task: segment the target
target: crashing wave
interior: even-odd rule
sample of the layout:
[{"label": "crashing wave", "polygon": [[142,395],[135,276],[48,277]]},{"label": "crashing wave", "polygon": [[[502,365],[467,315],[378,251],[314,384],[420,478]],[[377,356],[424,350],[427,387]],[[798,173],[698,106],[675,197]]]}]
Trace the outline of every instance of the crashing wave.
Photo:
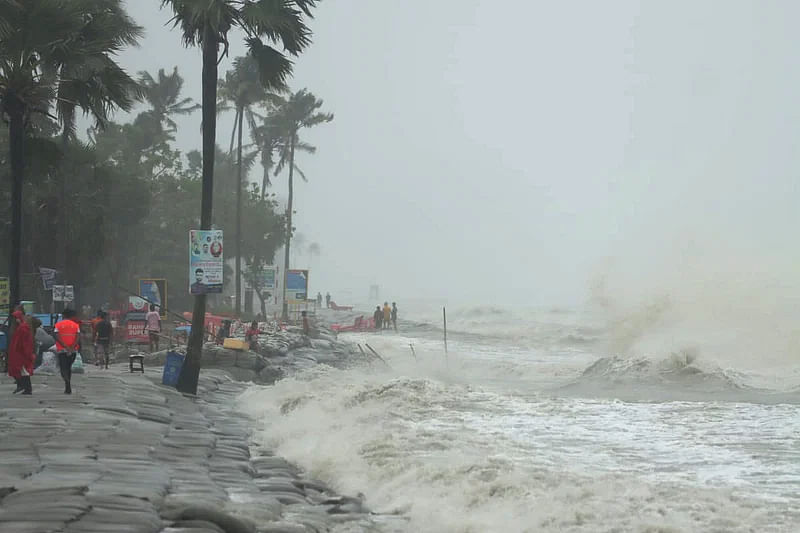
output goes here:
[{"label": "crashing wave", "polygon": [[725,369],[698,358],[697,350],[685,349],[672,353],[663,359],[653,359],[645,356],[631,357],[612,356],[600,358],[584,370],[580,377],[580,381],[604,381],[610,383],[678,384],[731,389],[751,389],[746,383],[746,375],[731,369]]}]

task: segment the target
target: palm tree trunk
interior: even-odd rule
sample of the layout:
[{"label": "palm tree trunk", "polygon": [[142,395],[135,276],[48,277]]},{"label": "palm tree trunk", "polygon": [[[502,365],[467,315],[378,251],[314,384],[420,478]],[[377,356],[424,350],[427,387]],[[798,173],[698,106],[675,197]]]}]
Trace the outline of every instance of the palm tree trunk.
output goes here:
[{"label": "palm tree trunk", "polygon": [[[216,120],[217,64],[218,46],[217,35],[207,27],[203,41],[202,97],[203,147],[202,196],[201,205],[201,229],[207,230],[211,228],[215,147]],[[191,332],[188,342],[187,353],[176,387],[178,391],[196,395],[199,376],[205,327],[206,295],[195,295]]]},{"label": "palm tree trunk", "polygon": [[[21,299],[20,286],[22,218],[22,192],[24,180],[24,109],[23,104],[12,97],[6,103],[6,110],[9,116],[9,148],[11,163],[12,190],[11,195],[11,225],[9,267],[9,326],[13,326],[14,322],[10,316],[15,306]],[[10,346],[10,338],[13,333],[10,328],[7,346]]]},{"label": "palm tree trunk", "polygon": [[235,265],[236,271],[235,275],[236,295],[236,314],[238,318],[241,314],[241,245],[242,241],[241,234],[242,204],[242,190],[243,186],[242,179],[242,151],[243,115],[244,109],[240,108],[237,113],[239,117],[238,126],[237,166],[237,191],[236,198],[237,202],[236,213],[236,254]]},{"label": "palm tree trunk", "polygon": [[262,163],[263,171],[262,181],[261,194],[261,201],[263,202],[265,198],[265,194],[267,186],[269,182],[269,168],[266,164]]},{"label": "palm tree trunk", "polygon": [[[62,283],[66,283],[68,279],[67,272],[67,254],[69,235],[67,227],[68,221],[67,211],[68,209],[66,179],[66,170],[63,166],[55,171],[56,178],[59,182],[58,224],[56,228],[56,268],[60,269],[62,274]],[[61,138],[61,146],[64,157],[67,157],[69,141],[69,126],[65,123]]]},{"label": "palm tree trunk", "polygon": [[228,154],[232,154],[236,135],[237,127],[239,120],[239,110],[237,109],[234,122],[233,128],[231,134],[229,150]]},{"label": "palm tree trunk", "polygon": [[292,231],[293,191],[293,176],[296,134],[293,130],[291,139],[290,152],[288,191],[287,222],[287,229],[285,249],[283,292],[283,299],[282,318],[285,323],[289,320],[288,312],[287,289],[288,276],[288,272],[290,264],[290,246]]}]

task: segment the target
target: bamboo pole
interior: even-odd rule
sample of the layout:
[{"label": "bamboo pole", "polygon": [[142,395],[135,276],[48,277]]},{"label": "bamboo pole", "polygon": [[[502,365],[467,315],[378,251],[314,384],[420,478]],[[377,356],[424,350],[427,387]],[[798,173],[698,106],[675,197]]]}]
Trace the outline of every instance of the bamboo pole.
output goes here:
[{"label": "bamboo pole", "polygon": [[443,311],[444,341],[444,345],[446,355],[448,353],[447,336],[447,324],[446,309],[447,308],[443,307]]},{"label": "bamboo pole", "polygon": [[365,343],[365,345],[369,350],[374,355],[379,359],[388,367],[390,367],[389,366],[385,359],[378,354],[370,345]]}]

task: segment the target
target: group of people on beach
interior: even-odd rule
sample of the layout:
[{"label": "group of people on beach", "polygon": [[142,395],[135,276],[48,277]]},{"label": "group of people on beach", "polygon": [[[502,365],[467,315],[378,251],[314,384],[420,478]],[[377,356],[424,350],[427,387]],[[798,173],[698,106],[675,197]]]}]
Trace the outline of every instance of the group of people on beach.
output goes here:
[{"label": "group of people on beach", "polygon": [[[43,323],[36,317],[27,315],[22,307],[18,307],[11,315],[14,321],[11,342],[8,348],[7,374],[15,380],[16,386],[14,394],[32,395],[31,377],[34,373],[37,356],[34,342],[35,334]],[[72,394],[71,383],[72,367],[81,348],[81,323],[75,310],[67,308],[61,312],[62,319],[53,326],[52,338],[61,376],[65,384],[64,394]],[[103,346],[105,366],[108,369],[108,350],[112,333],[111,326],[106,317],[102,316],[96,325],[94,339],[97,346]]]},{"label": "group of people on beach", "polygon": [[393,302],[391,308],[387,302],[385,302],[382,309],[380,305],[376,306],[376,310],[373,315],[375,327],[376,330],[387,329],[393,328],[397,332],[397,318],[398,310],[396,302]]},{"label": "group of people on beach", "polygon": [[[330,308],[331,306],[331,296],[329,292],[325,294],[325,304],[326,308]],[[316,297],[316,300],[317,306],[321,308],[323,299],[322,295],[319,291]]]}]

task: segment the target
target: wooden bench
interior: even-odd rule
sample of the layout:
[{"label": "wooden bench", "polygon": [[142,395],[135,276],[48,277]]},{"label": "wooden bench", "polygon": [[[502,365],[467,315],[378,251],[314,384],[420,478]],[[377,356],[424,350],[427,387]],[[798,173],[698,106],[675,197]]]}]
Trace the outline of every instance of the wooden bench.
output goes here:
[{"label": "wooden bench", "polygon": [[130,372],[139,371],[144,373],[144,355],[140,354],[134,354],[129,356],[129,362]]}]

